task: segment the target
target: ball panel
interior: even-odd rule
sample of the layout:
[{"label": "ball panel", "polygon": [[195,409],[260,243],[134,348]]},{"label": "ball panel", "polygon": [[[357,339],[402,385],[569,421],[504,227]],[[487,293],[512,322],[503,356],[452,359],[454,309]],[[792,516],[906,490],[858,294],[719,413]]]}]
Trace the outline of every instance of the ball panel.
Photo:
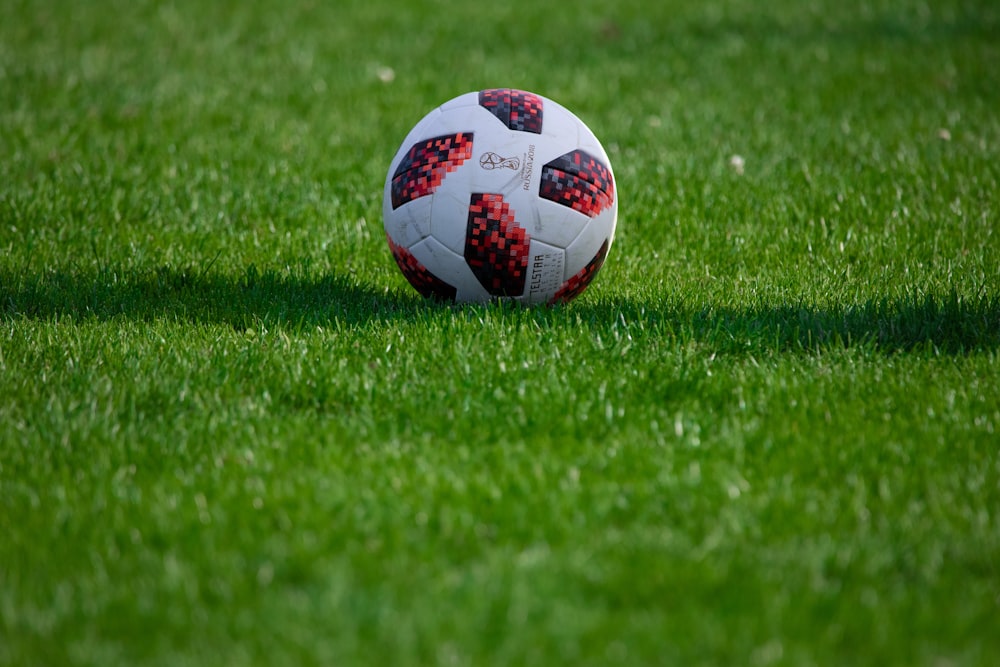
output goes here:
[{"label": "ball panel", "polygon": [[414,200],[397,209],[393,210],[387,193],[383,206],[384,219],[384,228],[386,232],[394,242],[405,247],[410,247],[432,233],[432,210],[436,197],[425,197]]},{"label": "ball panel", "polygon": [[471,183],[467,170],[455,175],[455,182],[450,182],[433,196],[429,224],[432,236],[452,252],[460,256],[464,253],[470,192],[475,190],[475,185]]},{"label": "ball panel", "polygon": [[387,240],[394,258],[401,271],[411,285],[425,298],[434,298],[449,301],[454,301],[456,297],[456,288],[437,277],[406,248],[395,243],[392,238],[387,235]]},{"label": "ball panel", "polygon": [[590,262],[596,252],[606,242],[609,249],[613,243],[615,213],[613,209],[605,211],[597,217],[590,220],[576,239],[566,247],[566,277],[574,274]]},{"label": "ball panel", "polygon": [[541,134],[543,127],[543,111],[544,103],[542,98],[535,94],[519,90],[506,88],[508,89],[488,89],[480,91],[478,99],[479,105],[491,112],[502,124],[512,130]]},{"label": "ball panel", "polygon": [[435,238],[431,236],[411,247],[410,252],[424,265],[432,268],[433,273],[441,280],[454,287],[456,291],[455,302],[476,301],[483,302],[489,300],[490,296],[481,285],[469,269],[462,255],[454,253],[443,245]]},{"label": "ball panel", "polygon": [[571,150],[580,147],[581,136],[584,131],[584,127],[581,121],[567,109],[551,100],[545,99],[546,120],[543,134],[551,151],[539,155],[540,161],[545,162]]},{"label": "ball panel", "polygon": [[520,296],[524,292],[528,261],[530,238],[524,227],[519,224],[510,206],[500,194],[486,193],[473,193],[469,201],[464,256],[470,269],[489,294],[496,296]]},{"label": "ball panel", "polygon": [[537,221],[534,227],[534,238],[564,249],[570,246],[591,223],[590,218],[573,209],[549,200],[541,199],[536,199],[535,204],[537,211]]},{"label": "ball panel", "polygon": [[539,192],[539,197],[567,206],[592,218],[614,202],[614,185],[610,170],[596,158],[588,153],[578,149],[565,154],[543,165]]},{"label": "ball panel", "polygon": [[473,132],[459,132],[452,134],[443,135],[415,142],[398,165],[391,181],[391,201],[393,210],[410,201],[433,193],[441,184],[447,174],[454,171],[472,156],[473,140]]},{"label": "ball panel", "polygon": [[566,303],[575,298],[587,288],[604,263],[610,243],[606,240],[600,247],[597,253],[583,268],[568,279],[555,293],[549,302],[550,304],[561,303]]}]

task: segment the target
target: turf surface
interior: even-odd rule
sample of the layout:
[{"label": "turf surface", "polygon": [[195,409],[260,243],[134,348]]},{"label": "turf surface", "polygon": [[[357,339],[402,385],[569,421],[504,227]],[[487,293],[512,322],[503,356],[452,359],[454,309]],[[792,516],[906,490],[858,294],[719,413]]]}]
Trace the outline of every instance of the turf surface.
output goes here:
[{"label": "turf surface", "polygon": [[[423,0],[280,3],[13,0],[0,8],[0,663],[14,665],[420,664],[993,665],[1000,661],[1000,183],[1000,9],[987,0],[704,2],[471,3]],[[449,307],[422,301],[394,266],[381,229],[381,190],[388,162],[408,128],[431,108],[463,92],[497,85],[534,90],[573,109],[603,140],[615,167],[620,197],[619,235],[592,288],[566,308],[523,310],[502,305]]]}]

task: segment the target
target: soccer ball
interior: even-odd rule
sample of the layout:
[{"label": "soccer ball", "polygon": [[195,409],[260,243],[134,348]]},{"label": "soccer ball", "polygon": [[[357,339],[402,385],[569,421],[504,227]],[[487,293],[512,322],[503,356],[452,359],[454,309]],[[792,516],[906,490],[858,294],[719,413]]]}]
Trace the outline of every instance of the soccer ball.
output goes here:
[{"label": "soccer ball", "polygon": [[385,183],[383,205],[384,227],[391,252],[404,276],[421,295],[459,303],[510,300],[525,304],[568,302],[582,292],[601,268],[613,240],[617,219],[615,182],[608,156],[591,130],[567,109],[540,95],[513,89],[490,89],[464,94],[434,109],[410,131],[390,164]]}]

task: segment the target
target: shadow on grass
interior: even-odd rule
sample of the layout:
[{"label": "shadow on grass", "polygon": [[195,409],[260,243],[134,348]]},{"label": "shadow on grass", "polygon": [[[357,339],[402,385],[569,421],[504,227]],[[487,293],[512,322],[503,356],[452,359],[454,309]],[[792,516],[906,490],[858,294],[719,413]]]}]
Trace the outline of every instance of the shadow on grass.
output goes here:
[{"label": "shadow on grass", "polygon": [[107,320],[121,317],[143,321],[158,319],[224,324],[242,330],[261,325],[305,326],[338,323],[352,325],[370,321],[412,317],[421,310],[418,298],[406,298],[387,290],[378,290],[345,276],[331,275],[317,276],[306,270],[262,271],[251,265],[241,276],[229,276],[170,268],[147,270],[112,268],[97,271],[51,270],[40,276],[16,276],[0,271],[0,309],[8,317],[17,316],[38,319],[66,318]]},{"label": "shadow on grass", "polygon": [[41,275],[18,276],[0,270],[0,310],[6,318],[101,320],[123,318],[144,321],[159,319],[231,325],[237,331],[259,326],[305,327],[314,326],[353,326],[375,322],[412,321],[444,311],[497,308],[543,328],[584,325],[598,331],[626,326],[637,335],[701,344],[718,353],[789,352],[815,352],[848,347],[867,347],[887,353],[921,350],[937,353],[956,354],[1000,348],[1000,297],[987,295],[968,297],[956,293],[876,300],[819,308],[807,304],[734,308],[699,304],[694,307],[668,297],[651,303],[588,295],[565,307],[526,309],[500,304],[463,308],[425,301],[412,292],[380,289],[345,275],[313,275],[310,271],[260,272],[251,265],[243,275],[234,277],[165,268],[146,271],[113,268],[91,273],[53,270]]},{"label": "shadow on grass", "polygon": [[955,355],[1000,348],[1000,297],[984,295],[970,298],[953,292],[943,297],[929,294],[892,299],[885,298],[819,308],[810,304],[752,306],[744,308],[705,306],[692,307],[678,302],[667,302],[653,307],[635,301],[601,304],[579,303],[579,311],[589,319],[608,319],[610,313],[624,325],[655,325],[680,341],[696,341],[721,354],[743,354],[769,351],[814,353],[841,348],[860,347],[887,353],[920,351]]}]

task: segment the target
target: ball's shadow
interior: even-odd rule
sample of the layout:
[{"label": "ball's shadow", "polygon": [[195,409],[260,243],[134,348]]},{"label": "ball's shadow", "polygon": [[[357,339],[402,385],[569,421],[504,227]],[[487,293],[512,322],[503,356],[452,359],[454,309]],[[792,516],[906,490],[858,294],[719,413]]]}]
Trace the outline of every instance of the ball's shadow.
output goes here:
[{"label": "ball's shadow", "polygon": [[882,298],[818,307],[807,304],[786,304],[753,306],[741,308],[711,304],[688,304],[667,298],[655,305],[628,299],[583,301],[572,305],[583,321],[605,321],[617,319],[618,325],[635,331],[654,330],[662,337],[685,343],[696,343],[714,353],[744,355],[770,352],[815,354],[838,349],[863,348],[885,354],[918,351],[934,354],[957,355],[1000,348],[1000,297],[984,295],[971,297],[952,292],[942,295],[916,293],[898,298]]},{"label": "ball's shadow", "polygon": [[41,319],[62,318],[107,320],[122,318],[144,321],[163,319],[227,325],[239,330],[261,325],[323,325],[335,322],[350,325],[377,320],[389,320],[413,316],[421,307],[419,297],[406,298],[397,291],[379,290],[351,277],[334,274],[317,275],[307,270],[277,271],[250,266],[241,274],[234,276],[165,267],[145,271],[115,267],[96,271],[50,270],[41,275],[17,276],[0,271],[0,307],[7,316]]},{"label": "ball's shadow", "polygon": [[0,310],[5,318],[97,320],[127,319],[147,322],[159,319],[228,325],[239,331],[258,326],[295,328],[334,325],[347,327],[423,319],[436,312],[503,309],[514,319],[529,320],[541,330],[574,326],[588,327],[598,334],[628,326],[632,335],[681,344],[695,343],[718,354],[754,354],[763,352],[816,353],[837,348],[864,347],[886,353],[920,350],[947,355],[1000,348],[1000,299],[995,295],[965,296],[955,293],[874,300],[819,308],[802,303],[736,308],[705,304],[688,304],[665,296],[653,302],[618,297],[597,289],[568,304],[551,307],[526,308],[500,303],[472,306],[453,306],[422,298],[407,287],[392,289],[375,287],[353,275],[317,274],[308,270],[260,271],[251,265],[241,274],[231,276],[169,268],[142,270],[115,267],[94,271],[54,269],[39,274],[18,274],[0,269]]}]

